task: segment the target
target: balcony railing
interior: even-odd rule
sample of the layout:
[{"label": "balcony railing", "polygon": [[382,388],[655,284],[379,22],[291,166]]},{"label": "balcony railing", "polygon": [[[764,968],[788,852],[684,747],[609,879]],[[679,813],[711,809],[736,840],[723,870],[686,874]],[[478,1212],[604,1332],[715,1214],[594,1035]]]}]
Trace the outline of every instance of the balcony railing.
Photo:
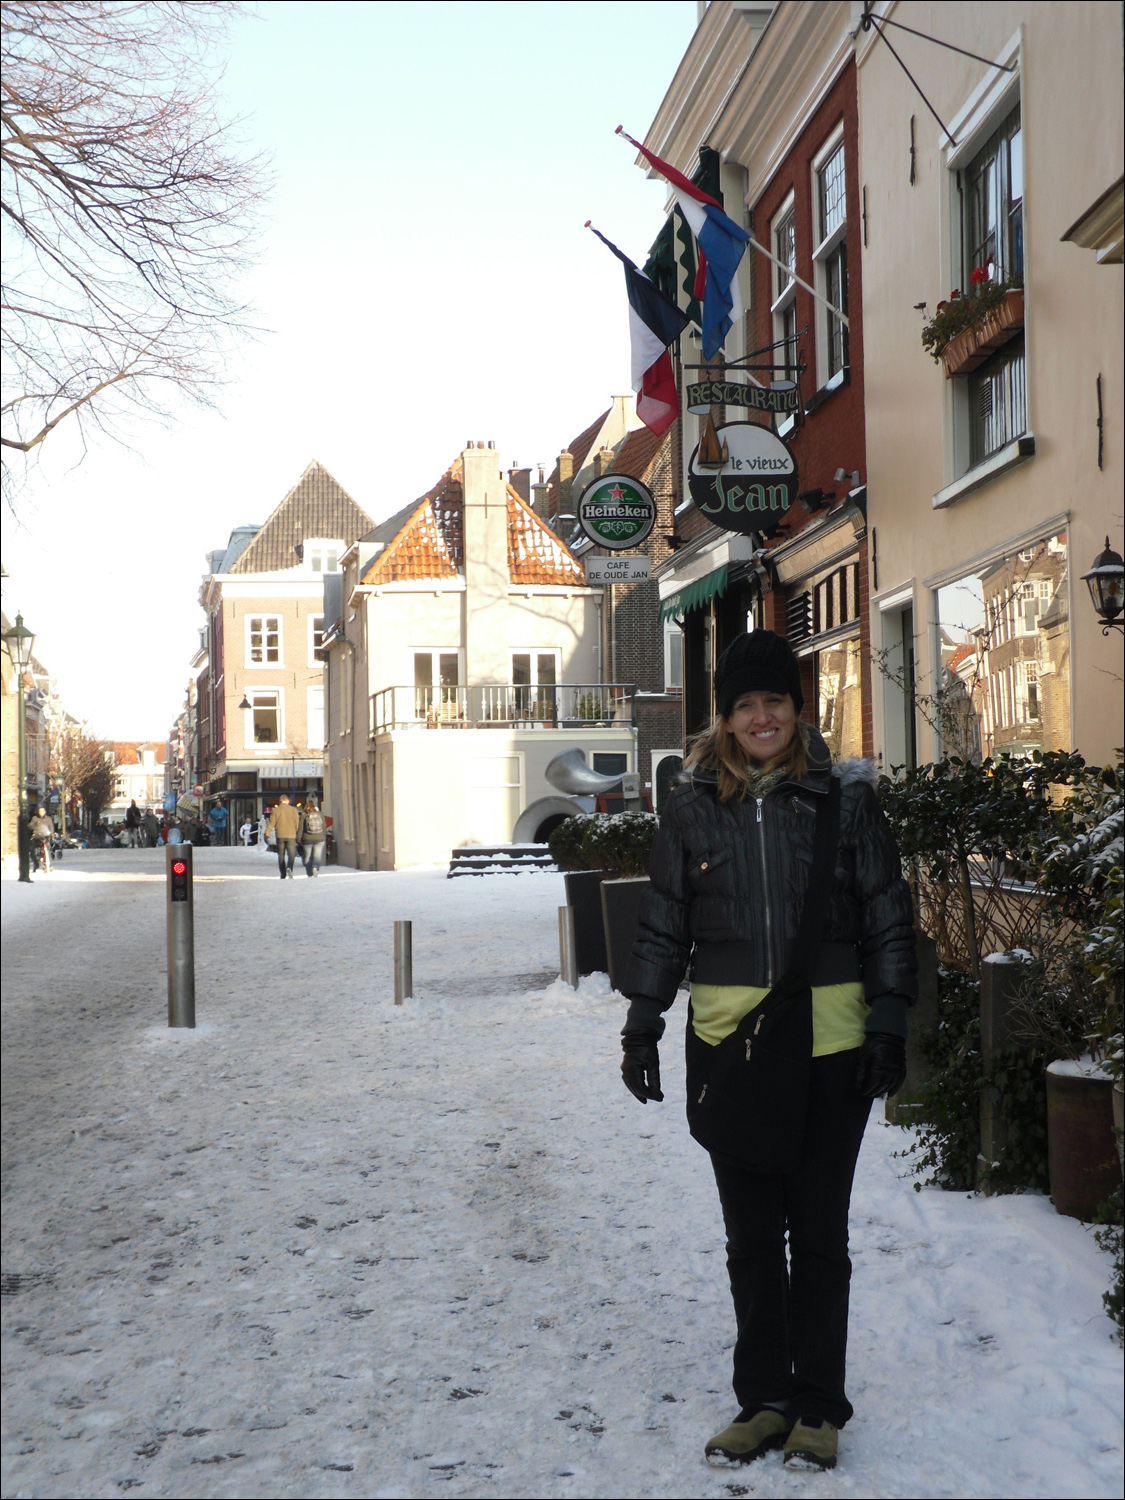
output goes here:
[{"label": "balcony railing", "polygon": [[569,683],[550,685],[500,684],[426,687],[392,686],[370,696],[370,732],[373,736],[393,729],[596,728],[632,726],[635,684],[580,684]]}]

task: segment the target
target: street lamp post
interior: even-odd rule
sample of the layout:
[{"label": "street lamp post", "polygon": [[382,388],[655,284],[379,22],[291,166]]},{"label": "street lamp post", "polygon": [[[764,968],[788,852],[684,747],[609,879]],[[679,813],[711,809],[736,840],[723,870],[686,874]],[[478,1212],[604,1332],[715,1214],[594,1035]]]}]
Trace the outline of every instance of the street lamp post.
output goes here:
[{"label": "street lamp post", "polygon": [[2,635],[17,673],[18,681],[18,769],[19,785],[17,841],[20,882],[30,883],[30,838],[28,825],[25,687],[25,675],[30,663],[35,635],[24,626],[22,614],[17,613],[15,626]]}]

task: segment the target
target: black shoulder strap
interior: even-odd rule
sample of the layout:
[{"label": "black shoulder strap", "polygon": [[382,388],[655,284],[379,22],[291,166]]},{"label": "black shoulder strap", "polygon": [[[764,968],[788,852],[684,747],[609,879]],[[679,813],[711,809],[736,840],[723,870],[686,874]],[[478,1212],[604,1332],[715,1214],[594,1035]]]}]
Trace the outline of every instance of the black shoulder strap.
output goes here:
[{"label": "black shoulder strap", "polygon": [[818,797],[811,870],[804,900],[801,918],[783,984],[787,988],[804,983],[820,940],[820,934],[835,876],[835,866],[840,827],[841,783],[833,775],[827,795]]}]

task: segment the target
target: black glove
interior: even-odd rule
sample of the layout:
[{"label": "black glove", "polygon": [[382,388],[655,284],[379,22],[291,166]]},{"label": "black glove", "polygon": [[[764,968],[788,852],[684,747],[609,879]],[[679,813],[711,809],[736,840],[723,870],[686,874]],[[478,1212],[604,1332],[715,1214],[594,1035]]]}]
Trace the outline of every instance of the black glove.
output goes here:
[{"label": "black glove", "polygon": [[663,1101],[660,1083],[658,1036],[652,1033],[631,1033],[623,1037],[622,1077],[626,1087],[642,1104],[650,1100]]},{"label": "black glove", "polygon": [[856,1087],[861,1095],[870,1099],[896,1095],[905,1081],[907,1069],[904,1038],[884,1033],[868,1033],[857,1068]]}]

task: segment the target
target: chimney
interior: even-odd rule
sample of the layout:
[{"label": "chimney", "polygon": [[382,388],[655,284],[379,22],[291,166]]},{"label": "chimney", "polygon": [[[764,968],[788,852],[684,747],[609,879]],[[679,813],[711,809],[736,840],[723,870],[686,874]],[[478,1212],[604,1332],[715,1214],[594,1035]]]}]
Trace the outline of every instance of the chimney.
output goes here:
[{"label": "chimney", "polygon": [[531,503],[536,514],[545,521],[548,517],[548,489],[544,477],[544,465],[538,465],[538,482],[532,488],[533,499]]},{"label": "chimney", "polygon": [[479,442],[462,453],[464,514],[465,627],[466,676],[468,685],[507,683],[511,677],[508,640],[508,548],[507,493],[494,447]]},{"label": "chimney", "polygon": [[530,505],[531,501],[531,467],[519,467],[518,463],[508,470],[508,482],[526,504]]},{"label": "chimney", "polygon": [[559,454],[557,462],[559,495],[557,509],[557,516],[573,516],[575,512],[571,495],[574,470],[574,457],[567,448]]},{"label": "chimney", "polygon": [[611,471],[614,460],[614,454],[613,449],[607,446],[600,449],[594,457],[594,464],[595,478],[600,478],[606,473]]}]

